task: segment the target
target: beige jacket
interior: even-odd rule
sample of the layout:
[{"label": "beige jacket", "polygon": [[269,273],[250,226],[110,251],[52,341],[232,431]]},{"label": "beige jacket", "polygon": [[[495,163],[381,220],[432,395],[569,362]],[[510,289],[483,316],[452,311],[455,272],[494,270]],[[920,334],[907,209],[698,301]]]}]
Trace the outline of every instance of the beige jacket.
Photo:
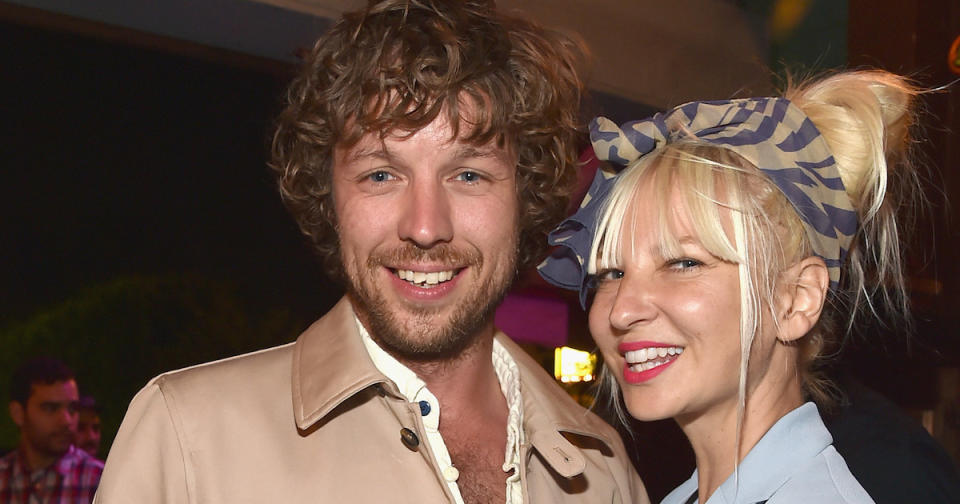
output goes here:
[{"label": "beige jacket", "polygon": [[[422,445],[417,449],[408,448],[401,439],[401,428],[413,429],[422,444],[426,440],[417,404],[408,403],[373,365],[358,335],[350,302],[345,299],[303,333],[295,343],[157,376],[133,399],[110,452],[94,503],[106,504],[191,503],[444,503],[453,501],[430,450]],[[646,492],[614,430],[576,404],[531,358],[500,332],[496,337],[512,355],[520,369],[526,443],[521,448],[524,503],[648,503]]]}]

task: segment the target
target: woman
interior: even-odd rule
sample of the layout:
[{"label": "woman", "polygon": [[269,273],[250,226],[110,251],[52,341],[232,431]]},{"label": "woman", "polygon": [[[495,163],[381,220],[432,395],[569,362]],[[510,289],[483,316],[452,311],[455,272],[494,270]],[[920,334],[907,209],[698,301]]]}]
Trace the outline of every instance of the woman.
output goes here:
[{"label": "woman", "polygon": [[815,403],[827,400],[824,382],[813,366],[861,310],[876,313],[875,301],[905,315],[904,288],[894,210],[915,192],[916,178],[905,157],[915,89],[900,77],[880,71],[847,72],[795,87],[783,97],[689,103],[649,119],[618,126],[600,117],[590,127],[597,157],[625,169],[599,172],[580,210],[551,234],[551,243],[562,247],[540,267],[542,276],[560,286],[581,290],[581,301],[595,288],[589,326],[630,415],[640,420],[676,419],[695,451],[697,469],[691,478],[666,497],[664,503],[872,502],[834,448]]}]

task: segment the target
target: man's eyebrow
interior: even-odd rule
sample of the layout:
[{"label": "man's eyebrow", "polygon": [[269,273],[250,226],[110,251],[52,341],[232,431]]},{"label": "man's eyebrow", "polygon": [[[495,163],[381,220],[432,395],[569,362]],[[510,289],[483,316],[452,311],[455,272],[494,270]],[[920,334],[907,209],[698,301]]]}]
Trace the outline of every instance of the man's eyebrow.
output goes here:
[{"label": "man's eyebrow", "polygon": [[496,158],[506,160],[510,159],[506,151],[502,149],[491,147],[478,147],[470,145],[464,145],[459,147],[455,153],[455,159],[488,158]]},{"label": "man's eyebrow", "polygon": [[385,159],[389,159],[390,156],[384,145],[369,145],[350,150],[345,156],[343,161],[346,163],[356,162],[366,158]]}]

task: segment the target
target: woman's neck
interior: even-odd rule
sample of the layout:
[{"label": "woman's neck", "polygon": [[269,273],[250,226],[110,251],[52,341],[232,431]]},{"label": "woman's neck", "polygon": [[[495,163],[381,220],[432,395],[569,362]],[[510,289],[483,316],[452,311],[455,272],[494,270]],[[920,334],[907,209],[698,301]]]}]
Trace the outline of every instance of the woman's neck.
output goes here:
[{"label": "woman's neck", "polygon": [[680,416],[675,419],[688,438],[695,453],[698,475],[699,501],[703,504],[733,473],[735,468],[773,425],[786,414],[803,404],[802,390],[798,381],[788,387],[759,387],[750,393],[744,412],[738,438],[737,404],[735,399],[728,404],[718,405],[701,414]]}]

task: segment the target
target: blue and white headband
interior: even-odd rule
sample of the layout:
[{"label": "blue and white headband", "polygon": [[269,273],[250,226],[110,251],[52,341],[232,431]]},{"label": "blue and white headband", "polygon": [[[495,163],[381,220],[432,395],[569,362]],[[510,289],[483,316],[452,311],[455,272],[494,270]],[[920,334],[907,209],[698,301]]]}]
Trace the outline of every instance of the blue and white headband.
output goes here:
[{"label": "blue and white headband", "polygon": [[643,120],[627,122],[620,127],[607,118],[599,117],[592,121],[590,130],[593,147],[598,159],[617,165],[616,172],[599,169],[577,212],[559,225],[549,236],[548,242],[558,248],[538,267],[540,275],[549,282],[563,288],[580,291],[580,304],[585,305],[589,280],[586,264],[604,205],[624,166],[672,142],[693,138],[734,151],[761,170],[785,195],[801,218],[815,254],[824,260],[828,269],[831,289],[835,289],[839,282],[841,265],[857,227],[856,213],[842,183],[837,165],[824,138],[806,115],[788,100],[781,98],[753,98],[736,100],[691,102]]}]

